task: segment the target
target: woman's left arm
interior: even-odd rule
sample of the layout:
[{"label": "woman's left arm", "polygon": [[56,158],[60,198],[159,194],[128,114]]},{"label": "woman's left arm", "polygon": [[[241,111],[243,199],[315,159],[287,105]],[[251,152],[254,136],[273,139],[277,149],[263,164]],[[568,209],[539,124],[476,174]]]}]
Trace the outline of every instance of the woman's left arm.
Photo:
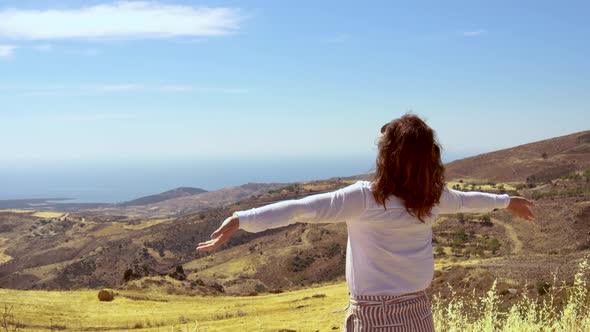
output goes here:
[{"label": "woman's left arm", "polygon": [[364,211],[365,201],[362,185],[360,181],[352,185],[332,192],[313,195],[300,199],[287,200],[248,210],[236,212],[222,223],[221,227],[211,235],[211,240],[200,243],[196,250],[203,251],[214,250],[226,242],[237,229],[241,229],[251,232],[259,232],[268,229],[286,226],[297,222],[310,223],[321,223],[344,222],[359,215]]}]

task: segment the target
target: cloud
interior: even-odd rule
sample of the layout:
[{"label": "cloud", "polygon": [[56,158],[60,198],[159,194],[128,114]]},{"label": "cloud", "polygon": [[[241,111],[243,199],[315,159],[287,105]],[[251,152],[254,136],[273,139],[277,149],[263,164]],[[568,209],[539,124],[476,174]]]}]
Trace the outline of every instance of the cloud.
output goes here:
[{"label": "cloud", "polygon": [[486,33],[487,31],[484,29],[480,29],[476,30],[464,31],[462,33],[463,36],[468,37],[477,37],[481,35]]},{"label": "cloud", "polygon": [[235,8],[224,8],[194,7],[183,5],[172,5],[141,1],[118,1],[111,3],[75,9],[28,10],[22,9],[7,9],[0,11],[0,37],[19,40],[87,39],[143,39],[158,38],[215,36],[231,34],[239,29],[241,22],[244,18],[240,10]]},{"label": "cloud", "polygon": [[95,89],[100,92],[129,92],[140,91],[144,89],[144,85],[134,84],[114,84],[110,85],[105,85],[93,87],[89,88],[91,89]]},{"label": "cloud", "polygon": [[52,45],[48,44],[39,44],[41,45],[37,45],[31,46],[32,49],[39,52],[52,52],[54,49]]},{"label": "cloud", "polygon": [[99,51],[95,49],[86,49],[78,51],[73,51],[73,54],[79,54],[85,56],[95,56],[99,54]]},{"label": "cloud", "polygon": [[328,38],[327,37],[326,42],[331,43],[341,43],[345,42],[349,40],[349,35],[347,34],[340,34]]},{"label": "cloud", "polygon": [[74,122],[91,122],[97,121],[120,120],[130,120],[138,118],[134,115],[130,114],[106,113],[102,113],[98,114],[72,114],[66,115],[60,118],[61,121]]},{"label": "cloud", "polygon": [[208,42],[208,39],[206,38],[192,38],[194,39],[181,40],[177,40],[176,43],[181,44],[199,44]]},{"label": "cloud", "polygon": [[0,45],[0,58],[9,58],[13,56],[14,54],[14,50],[19,47],[12,45]]},{"label": "cloud", "polygon": [[204,87],[189,85],[148,85],[129,83],[124,83],[120,84],[84,85],[0,85],[0,93],[7,92],[15,95],[27,97],[38,96],[53,96],[58,97],[69,96],[92,96],[110,94],[141,93],[226,93],[230,94],[247,92],[248,90],[240,88],[228,88]]}]

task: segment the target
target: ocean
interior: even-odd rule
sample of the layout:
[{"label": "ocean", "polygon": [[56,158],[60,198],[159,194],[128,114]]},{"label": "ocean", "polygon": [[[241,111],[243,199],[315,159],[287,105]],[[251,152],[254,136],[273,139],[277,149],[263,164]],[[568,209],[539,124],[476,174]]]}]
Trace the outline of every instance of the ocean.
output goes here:
[{"label": "ocean", "polygon": [[40,162],[13,162],[0,164],[0,200],[42,198],[71,198],[68,202],[102,202],[107,203],[120,202],[173,189],[179,187],[196,187],[211,191],[230,186],[237,186],[251,182],[279,182],[283,183],[321,179],[342,176],[349,176],[369,172],[373,169],[374,159],[365,158],[354,159],[308,160],[247,160],[153,161],[108,161],[92,162],[88,161]]},{"label": "ocean", "polygon": [[230,186],[237,186],[252,182],[277,182],[284,183],[350,176],[374,171],[374,156],[359,157],[323,159],[228,160],[140,161],[20,161],[4,162],[0,164],[0,200],[15,199],[50,198],[71,198],[66,202],[88,203],[109,203],[126,201],[143,196],[155,194],[182,186],[200,188],[210,191]]}]

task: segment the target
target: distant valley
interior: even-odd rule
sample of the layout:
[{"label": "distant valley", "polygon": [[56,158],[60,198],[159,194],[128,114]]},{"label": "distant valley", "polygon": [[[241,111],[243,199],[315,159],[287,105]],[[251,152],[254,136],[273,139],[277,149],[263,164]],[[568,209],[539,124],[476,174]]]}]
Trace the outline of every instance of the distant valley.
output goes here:
[{"label": "distant valley", "polygon": [[[294,199],[341,188],[360,179],[370,179],[370,173],[347,177],[286,184],[265,184],[253,183],[209,192],[196,188],[181,188],[121,203],[86,207],[62,205],[51,205],[26,208],[14,206],[0,210],[0,287],[20,289],[67,289],[113,287],[136,290],[157,288],[181,294],[253,294],[283,291],[343,280],[347,229],[343,224],[308,225],[298,224],[259,233],[238,232],[225,247],[212,254],[196,253],[195,244],[204,240],[232,212],[287,199]],[[500,289],[522,289],[526,283],[548,282],[552,272],[557,271],[564,279],[571,278],[579,261],[590,252],[590,130],[463,159],[446,164],[448,186],[460,190],[476,190],[524,196],[534,200],[537,218],[534,223],[515,219],[505,211],[480,214],[441,215],[434,226],[433,245],[436,262],[436,273],[430,292],[448,293],[447,282],[460,292],[485,291],[496,278]]]}]

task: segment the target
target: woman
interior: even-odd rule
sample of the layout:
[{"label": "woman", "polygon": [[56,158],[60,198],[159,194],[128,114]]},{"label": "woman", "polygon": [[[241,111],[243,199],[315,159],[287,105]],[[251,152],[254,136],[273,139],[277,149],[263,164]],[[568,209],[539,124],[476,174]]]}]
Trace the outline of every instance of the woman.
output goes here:
[{"label": "woman", "polygon": [[238,228],[251,232],[257,232],[298,222],[319,223],[347,222],[348,238],[346,258],[346,278],[351,296],[345,322],[345,331],[434,331],[430,302],[424,290],[428,287],[433,277],[434,263],[432,248],[432,224],[439,213],[486,212],[499,208],[506,208],[515,215],[531,221],[534,217],[529,208],[533,203],[523,198],[477,192],[463,192],[447,189],[444,183],[444,169],[434,131],[416,115],[407,114],[384,125],[378,143],[378,153],[373,181],[361,181],[336,191],[309,196],[301,199],[284,201],[249,210],[236,212],[222,223],[221,227],[211,235],[211,240],[199,244],[196,250],[207,251],[216,249],[228,240]]}]

